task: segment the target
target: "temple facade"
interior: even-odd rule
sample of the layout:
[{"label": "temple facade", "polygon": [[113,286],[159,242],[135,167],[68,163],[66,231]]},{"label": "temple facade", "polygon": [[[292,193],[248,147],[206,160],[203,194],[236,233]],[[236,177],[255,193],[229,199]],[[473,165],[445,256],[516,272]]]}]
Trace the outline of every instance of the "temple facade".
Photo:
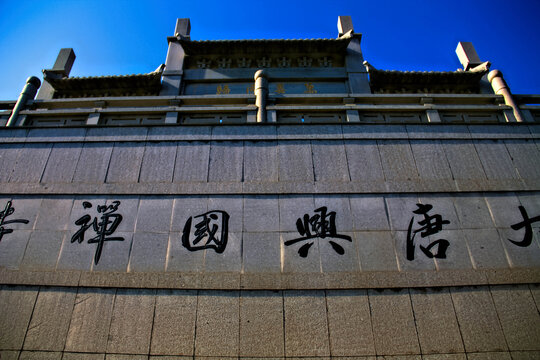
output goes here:
[{"label": "temple facade", "polygon": [[455,50],[463,68],[445,72],[412,72],[385,70],[361,51],[361,34],[355,32],[350,16],[338,17],[338,37],[325,39],[191,40],[189,19],[178,19],[164,63],[148,74],[89,77],[69,77],[76,56],[73,49],[61,49],[53,68],[43,70],[43,78],[30,77],[17,101],[0,101],[0,358],[73,360],[180,359],[540,359],[540,95],[512,95],[500,71],[481,59],[470,42],[460,42]]}]

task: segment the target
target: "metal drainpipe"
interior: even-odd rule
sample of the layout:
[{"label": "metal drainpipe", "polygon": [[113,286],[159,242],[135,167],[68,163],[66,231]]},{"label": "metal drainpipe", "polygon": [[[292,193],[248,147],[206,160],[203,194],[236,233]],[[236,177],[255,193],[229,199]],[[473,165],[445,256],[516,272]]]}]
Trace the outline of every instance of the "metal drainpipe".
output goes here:
[{"label": "metal drainpipe", "polygon": [[254,76],[255,83],[254,90],[256,98],[256,105],[258,109],[257,114],[257,122],[267,122],[266,108],[268,92],[269,92],[268,87],[267,72],[264,70],[258,70]]},{"label": "metal drainpipe", "polygon": [[513,98],[509,88],[504,79],[501,71],[497,70],[492,70],[488,75],[488,79],[495,93],[504,96],[505,104],[512,107],[514,116],[518,122],[523,122],[524,120],[520,113],[518,105],[515,102]]},{"label": "metal drainpipe", "polygon": [[19,112],[24,108],[29,100],[34,98],[41,84],[40,79],[34,76],[32,76],[27,79],[26,84],[23,89],[12,111],[12,113],[6,124],[6,127],[16,126],[15,125],[17,121]]}]

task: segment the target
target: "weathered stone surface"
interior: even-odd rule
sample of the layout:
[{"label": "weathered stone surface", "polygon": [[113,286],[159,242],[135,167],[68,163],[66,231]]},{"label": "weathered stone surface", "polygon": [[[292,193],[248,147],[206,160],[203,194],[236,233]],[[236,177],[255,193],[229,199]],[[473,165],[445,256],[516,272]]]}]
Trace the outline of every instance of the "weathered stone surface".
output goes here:
[{"label": "weathered stone surface", "polygon": [[102,289],[80,288],[77,294],[65,346],[65,351],[103,353],[106,351],[108,335],[116,289]]},{"label": "weathered stone surface", "polygon": [[370,290],[368,291],[376,353],[382,355],[395,355],[416,354],[420,353],[420,349],[416,332],[411,303],[408,290]]},{"label": "weathered stone surface", "polygon": [[24,350],[36,350],[59,351],[63,351],[71,319],[74,303],[76,296],[76,290],[72,288],[63,288],[51,287],[49,288],[41,288],[38,296],[36,302],[28,330],[25,338],[24,345]]},{"label": "weathered stone surface", "polygon": [[131,232],[115,232],[114,237],[123,238],[123,241],[109,241],[105,242],[99,262],[96,264],[94,260],[92,263],[92,271],[118,271],[123,272],[127,271],[131,248],[132,247],[133,233]]},{"label": "weathered stone surface", "polygon": [[488,179],[518,179],[519,177],[513,164],[507,149],[502,141],[496,140],[475,140],[474,144],[482,164],[483,168]]},{"label": "weathered stone surface", "polygon": [[0,291],[0,307],[2,316],[0,316],[0,350],[18,350],[22,348],[23,343],[33,311],[35,302],[38,294],[38,287],[6,286],[5,284]]},{"label": "weathered stone surface", "polygon": [[70,214],[73,204],[73,200],[69,198],[44,198],[41,202],[39,211],[34,228],[36,230],[63,230],[67,229],[67,224],[70,218]]},{"label": "weathered stone surface", "polygon": [[286,291],[284,295],[285,337],[285,357],[300,356],[330,356],[330,351],[329,338],[326,309],[325,295],[323,291]]},{"label": "weathered stone surface", "polygon": [[36,230],[31,234],[23,259],[18,268],[28,270],[46,270],[51,271],[55,269],[63,239],[65,235],[66,231],[40,231]]},{"label": "weathered stone surface", "polygon": [[493,299],[506,341],[510,350],[527,350],[540,351],[540,316],[531,293],[527,285],[507,285],[505,286],[494,286],[490,287],[491,294]]},{"label": "weathered stone surface", "polygon": [[107,353],[141,354],[145,354],[149,353],[152,327],[154,313],[155,295],[155,290],[119,289],[116,294],[109,333],[107,347]]},{"label": "weathered stone surface", "polygon": [[64,352],[62,358],[62,360],[104,360],[105,358],[105,354],[81,353],[76,353]]},{"label": "weathered stone surface", "polygon": [[200,291],[198,299],[197,318],[196,323],[195,356],[208,356],[237,357],[239,353],[239,291],[233,291],[229,292],[223,291]]},{"label": "weathered stone surface", "polygon": [[405,140],[378,140],[377,142],[381,159],[381,162],[386,180],[413,180],[420,179],[416,168],[414,159],[409,142]]},{"label": "weathered stone surface", "polygon": [[4,169],[0,174],[0,182],[7,183],[16,164],[16,161],[24,145],[22,144],[0,144],[0,168]]},{"label": "weathered stone surface", "polygon": [[244,197],[244,213],[243,230],[249,232],[260,232],[279,231],[279,210],[278,197],[274,196],[267,196],[256,195],[252,196],[248,196]]},{"label": "weathered stone surface", "polygon": [[486,201],[495,226],[499,228],[508,228],[517,223],[518,223],[524,220],[519,210],[520,203],[518,198],[515,193],[511,192],[505,193],[491,193],[486,197]]},{"label": "weathered stone surface", "polygon": [[212,128],[208,126],[153,126],[148,128],[148,134],[147,139],[154,141],[161,141],[168,140],[172,141],[185,140],[210,140],[211,136],[211,132]]},{"label": "weathered stone surface", "polygon": [[242,260],[244,273],[279,273],[281,270],[281,241],[279,232],[244,232],[243,237]]},{"label": "weathered stone surface", "polygon": [[299,138],[308,139],[338,139],[343,137],[341,125],[334,125],[320,124],[309,126],[300,125],[278,125],[277,129],[277,133],[278,139],[295,139]]},{"label": "weathered stone surface", "polygon": [[242,233],[229,232],[227,245],[225,250],[222,254],[218,253],[212,249],[206,249],[204,259],[204,273],[214,273],[227,272],[240,273],[242,268]]},{"label": "weathered stone surface", "polygon": [[242,232],[243,228],[243,216],[241,216],[243,213],[243,200],[242,196],[211,196],[208,201],[208,211],[220,210],[228,213],[230,217],[229,220],[229,227],[228,225],[229,232]]},{"label": "weathered stone surface", "polygon": [[337,140],[322,140],[318,141],[313,141],[311,146],[313,154],[314,173],[315,181],[322,181],[343,182],[350,181],[347,158],[343,141]]},{"label": "weathered stone surface", "polygon": [[193,355],[195,332],[195,325],[197,310],[197,291],[157,290],[155,312],[152,331],[152,337],[150,353],[156,355]]},{"label": "weathered stone surface", "polygon": [[208,173],[208,182],[240,182],[243,178],[243,142],[227,141],[211,143]]},{"label": "weathered stone surface", "polygon": [[411,141],[411,147],[415,162],[420,178],[425,179],[429,181],[433,181],[437,179],[452,179],[452,174],[450,168],[440,141],[432,140],[418,140],[414,141]]},{"label": "weathered stone surface", "polygon": [[57,352],[35,351],[21,351],[19,359],[22,360],[58,360],[62,359],[62,352]]},{"label": "weathered stone surface", "polygon": [[106,141],[110,142],[123,140],[124,141],[142,141],[146,140],[147,133],[148,131],[148,127],[129,127],[119,127],[115,128],[116,132],[111,132],[110,128],[104,127],[88,127],[85,140],[90,141]]},{"label": "weathered stone surface", "polygon": [[431,215],[440,214],[444,221],[449,221],[449,224],[443,224],[442,227],[444,229],[457,229],[461,228],[460,224],[455,208],[454,204],[450,195],[446,194],[419,194],[419,200],[422,204],[427,205],[431,205],[432,209],[427,213]]},{"label": "weathered stone surface", "polygon": [[475,269],[494,268],[505,268],[509,266],[499,235],[496,229],[464,229],[463,233],[467,242],[472,259],[473,265]]},{"label": "weathered stone surface", "polygon": [[87,183],[104,183],[106,178],[113,147],[113,143],[85,143],[82,149],[73,179],[74,182]]},{"label": "weathered stone surface", "polygon": [[32,233],[32,230],[17,230],[9,234],[4,234],[0,243],[0,267],[3,267],[7,269],[17,269],[22,261],[29,239]]},{"label": "weathered stone surface", "polygon": [[133,183],[138,182],[142,159],[144,152],[144,144],[133,142],[118,142],[114,144],[106,179],[106,182],[111,183]]},{"label": "weathered stone surface", "polygon": [[357,244],[360,267],[362,271],[385,271],[398,270],[398,266],[394,241],[390,232],[388,231],[365,231],[360,232],[355,232],[354,234]]},{"label": "weathered stone surface", "polygon": [[59,182],[64,183],[68,183],[72,181],[75,171],[77,163],[79,160],[82,149],[82,144],[78,143],[73,144],[69,143],[55,143],[53,146],[42,177],[41,178],[41,183]]},{"label": "weathered stone surface", "polygon": [[160,197],[145,197],[140,199],[138,214],[137,213],[136,232],[165,233],[169,232],[171,225],[171,219],[173,203],[173,199]]},{"label": "weathered stone surface", "polygon": [[174,182],[206,182],[208,179],[208,171],[210,151],[210,143],[206,142],[195,141],[191,142],[179,142],[177,146],[176,160],[174,170]]},{"label": "weathered stone surface", "polygon": [[341,291],[327,291],[326,296],[331,353],[334,356],[350,356],[371,355],[375,355],[375,348],[370,318],[370,312],[367,291],[363,290],[343,290]]},{"label": "weathered stone surface", "polygon": [[467,358],[470,360],[511,360],[512,358],[508,352],[479,352],[477,353],[467,353]]},{"label": "weathered stone surface", "polygon": [[0,359],[7,360],[18,360],[19,358],[19,351],[4,351],[0,350]]},{"label": "weathered stone surface", "polygon": [[297,219],[302,218],[305,213],[312,213],[315,209],[314,199],[313,196],[307,195],[279,195],[279,207],[280,229],[281,232],[286,231],[297,231],[296,223]]},{"label": "weathered stone surface", "polygon": [[278,181],[278,150],[276,141],[245,141],[243,158],[244,160],[244,181],[248,182],[252,181],[257,182],[273,182]]},{"label": "weathered stone surface", "polygon": [[435,241],[439,239],[446,239],[450,244],[446,252],[446,258],[435,258],[437,270],[448,270],[471,269],[473,268],[473,259],[471,256],[471,251],[463,231],[459,230],[444,230],[434,235],[429,236],[429,241]]},{"label": "weathered stone surface", "polygon": [[[182,245],[182,233],[175,232],[171,232],[169,238],[169,242],[167,254],[166,269],[167,272],[173,272],[180,271],[190,273],[202,272],[204,268],[204,259],[205,251],[190,251]],[[194,237],[193,232],[189,236]]]},{"label": "weathered stone surface", "polygon": [[[350,237],[350,242],[346,239],[328,236],[324,238],[314,239],[319,242],[319,247],[321,267],[321,271],[324,273],[337,273],[356,272],[360,270],[360,265],[358,255],[356,238],[355,240],[352,232],[342,232],[338,231],[339,235]],[[335,244],[340,245],[341,249],[337,248]],[[334,244],[330,243],[331,240]]]},{"label": "weathered stone surface", "polygon": [[188,197],[178,197],[174,199],[173,211],[172,218],[171,227],[171,231],[176,232],[182,232],[186,222],[190,217],[194,217],[206,213],[208,209],[208,198],[205,196],[190,196]]},{"label": "weathered stone surface", "polygon": [[23,183],[38,183],[41,178],[51,151],[52,144],[34,144],[28,143],[20,150],[8,182]]},{"label": "weathered stone surface", "polygon": [[418,197],[413,194],[409,195],[387,195],[385,198],[386,203],[386,207],[390,224],[392,230],[407,230],[409,226],[411,219],[416,215],[412,212],[417,209]]},{"label": "weathered stone surface", "polygon": [[[285,242],[296,239],[301,237],[301,235],[297,233],[287,232],[282,232],[280,233],[282,245],[282,273],[321,273],[320,248],[320,242],[325,240],[316,238],[302,241],[289,245],[285,245]],[[305,257],[300,256],[300,248],[309,243],[313,244],[309,248]]]},{"label": "weathered stone surface", "polygon": [[460,194],[453,197],[454,204],[461,228],[467,229],[484,228],[488,228],[493,227],[493,222],[484,197],[477,193],[471,194]]},{"label": "weathered stone surface", "polygon": [[380,159],[378,146],[376,141],[368,140],[360,141],[353,140],[345,142],[345,146],[350,177],[352,181],[380,181],[384,180],[384,176]]},{"label": "weathered stone surface", "polygon": [[507,347],[489,289],[488,287],[483,287],[460,288],[451,288],[451,294],[459,326],[466,352],[503,351],[507,351]]},{"label": "weathered stone surface", "polygon": [[540,152],[533,140],[525,139],[521,139],[519,140],[506,140],[504,141],[507,151],[508,151],[512,161],[518,172],[520,177],[524,179],[536,179],[540,178],[540,170],[537,164],[540,163]]},{"label": "weathered stone surface", "polygon": [[147,143],[144,152],[139,179],[139,182],[171,182],[173,178],[174,167],[177,150],[177,146],[176,143],[166,142],[160,142],[156,143]]},{"label": "weathered stone surface", "polygon": [[279,176],[279,181],[301,181],[314,182],[314,177],[311,144],[309,141],[296,141],[298,140],[286,141],[283,140],[278,142]]},{"label": "weathered stone surface", "polygon": [[461,140],[447,140],[442,142],[443,148],[447,159],[451,169],[452,173],[454,179],[473,179],[477,180],[486,178],[479,158],[474,145],[469,142],[471,141]]},{"label": "weathered stone surface", "polygon": [[431,289],[411,289],[411,300],[421,349],[423,354],[438,353],[455,353],[464,352],[463,345],[451,298],[450,292],[446,289],[433,290]]},{"label": "weathered stone surface", "polygon": [[351,214],[353,218],[353,229],[358,231],[377,230],[390,230],[385,205],[385,199],[380,196],[349,195]]},{"label": "weathered stone surface", "polygon": [[525,240],[525,229],[523,228],[517,231],[512,229],[497,229],[510,267],[515,268],[536,268],[540,267],[540,247],[538,231],[533,231],[531,242],[529,246],[524,247],[513,244],[510,240],[518,242],[521,242]]},{"label": "weathered stone surface", "polygon": [[284,355],[284,335],[283,298],[281,292],[263,291],[257,291],[255,292],[242,292],[240,304],[240,356],[267,357],[278,357]]},{"label": "weathered stone surface", "polygon": [[133,241],[130,256],[128,271],[139,272],[161,272],[165,270],[165,266],[169,236],[168,234],[156,233],[138,233],[136,232],[133,237]]}]

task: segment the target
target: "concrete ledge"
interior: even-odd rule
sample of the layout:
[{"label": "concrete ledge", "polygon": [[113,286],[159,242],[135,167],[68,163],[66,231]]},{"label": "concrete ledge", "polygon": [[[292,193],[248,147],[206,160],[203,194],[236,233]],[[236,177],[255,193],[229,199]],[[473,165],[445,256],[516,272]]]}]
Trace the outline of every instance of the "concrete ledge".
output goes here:
[{"label": "concrete ledge", "polygon": [[0,194],[11,196],[16,195],[93,195],[97,194],[106,195],[226,195],[289,194],[376,194],[399,193],[424,193],[443,192],[447,193],[470,192],[534,191],[538,190],[538,181],[534,180],[524,182],[521,178],[508,180],[442,180],[431,181],[423,180],[379,181],[375,180],[359,182],[354,181],[339,183],[311,182],[256,182],[235,183],[231,182],[171,183],[104,183],[100,184],[92,183],[2,183],[0,187]]},{"label": "concrete ledge", "polygon": [[540,139],[540,125],[515,123],[499,124],[474,124],[464,125],[448,123],[436,124],[423,123],[413,124],[406,124],[387,123],[383,124],[369,123],[364,124],[352,123],[326,124],[264,124],[208,125],[172,125],[150,126],[123,126],[56,128],[12,128],[0,127],[0,143],[28,143],[89,142],[113,142],[126,141],[135,142],[158,141],[197,141],[220,140],[305,140],[314,139],[337,140],[346,139],[350,140],[389,139],[399,140],[416,139],[441,139],[467,140],[474,139]]},{"label": "concrete ledge", "polygon": [[325,289],[354,289],[442,287],[540,283],[540,268],[516,268],[514,269],[495,269],[475,270],[471,269],[436,271],[396,271],[362,272],[306,273],[258,273],[242,274],[237,272],[209,273],[190,273],[184,272],[160,273],[85,272],[57,271],[48,272],[0,270],[0,284],[9,285],[110,287],[160,289],[258,290]]}]

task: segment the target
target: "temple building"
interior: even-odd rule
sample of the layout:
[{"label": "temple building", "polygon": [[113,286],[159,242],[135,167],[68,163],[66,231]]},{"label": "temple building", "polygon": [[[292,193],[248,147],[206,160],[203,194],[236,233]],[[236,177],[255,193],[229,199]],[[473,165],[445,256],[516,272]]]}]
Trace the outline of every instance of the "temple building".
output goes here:
[{"label": "temple building", "polygon": [[361,33],[355,32],[350,16],[339,16],[337,38],[317,39],[191,40],[189,19],[178,19],[163,63],[147,74],[88,77],[69,77],[76,55],[72,48],[61,49],[55,64],[40,77],[29,77],[18,100],[0,102],[0,359],[103,360],[138,359],[456,359],[540,359],[540,95],[513,95],[500,72],[481,59],[470,42],[460,42],[455,50],[463,68],[443,72],[383,70],[361,48]]}]

